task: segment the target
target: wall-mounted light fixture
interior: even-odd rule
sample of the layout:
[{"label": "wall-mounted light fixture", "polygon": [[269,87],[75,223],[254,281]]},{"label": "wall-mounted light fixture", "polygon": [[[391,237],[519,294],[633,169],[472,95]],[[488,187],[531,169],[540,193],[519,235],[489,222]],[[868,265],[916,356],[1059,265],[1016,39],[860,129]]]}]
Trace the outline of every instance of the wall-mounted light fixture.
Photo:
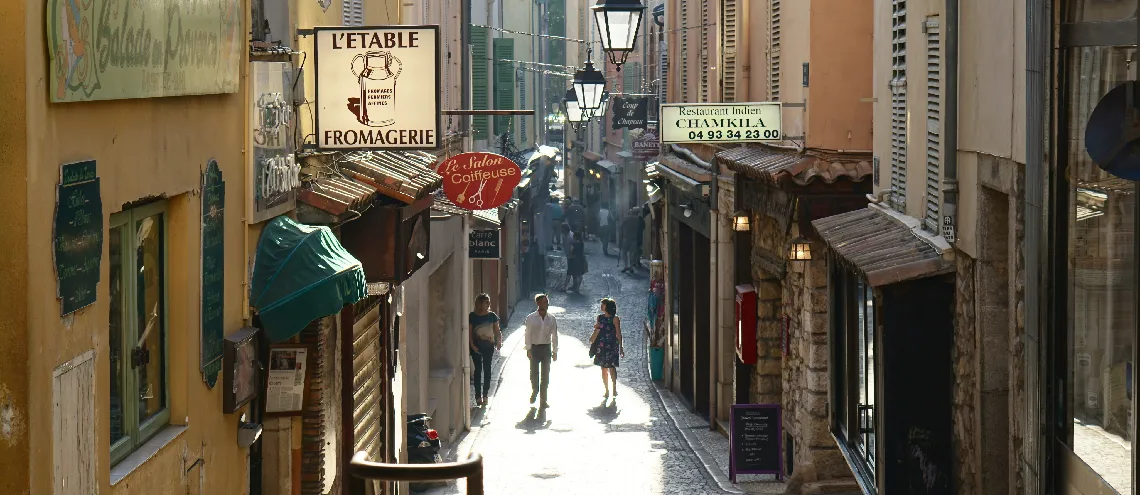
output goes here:
[{"label": "wall-mounted light fixture", "polygon": [[733,217],[733,230],[737,232],[746,232],[750,230],[750,213],[746,211],[737,211]]},{"label": "wall-mounted light fixture", "polygon": [[688,218],[692,216],[694,208],[692,200],[690,202],[680,205],[683,209],[683,213],[684,217]]},{"label": "wall-mounted light fixture", "polygon": [[792,241],[789,251],[788,259],[794,261],[809,261],[812,259],[811,246],[810,242],[807,238],[799,237]]}]

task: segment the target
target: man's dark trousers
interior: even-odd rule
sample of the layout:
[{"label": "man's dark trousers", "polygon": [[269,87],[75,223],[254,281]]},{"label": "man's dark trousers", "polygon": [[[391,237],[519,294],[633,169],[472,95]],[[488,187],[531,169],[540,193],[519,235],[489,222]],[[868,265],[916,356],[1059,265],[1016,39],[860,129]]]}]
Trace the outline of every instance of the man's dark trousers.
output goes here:
[{"label": "man's dark trousers", "polygon": [[530,371],[530,377],[532,388],[532,397],[539,395],[542,403],[545,404],[547,400],[547,392],[549,381],[551,359],[552,357],[550,344],[536,344],[531,346]]}]

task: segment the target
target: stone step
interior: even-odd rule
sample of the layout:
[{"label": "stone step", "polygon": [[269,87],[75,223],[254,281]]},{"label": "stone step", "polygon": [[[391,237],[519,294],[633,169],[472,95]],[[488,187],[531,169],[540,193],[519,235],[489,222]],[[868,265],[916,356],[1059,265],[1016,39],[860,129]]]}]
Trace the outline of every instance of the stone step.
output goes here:
[{"label": "stone step", "polygon": [[801,494],[804,495],[861,495],[862,492],[857,482],[853,479],[843,479],[839,480],[826,480],[809,482],[803,483]]}]

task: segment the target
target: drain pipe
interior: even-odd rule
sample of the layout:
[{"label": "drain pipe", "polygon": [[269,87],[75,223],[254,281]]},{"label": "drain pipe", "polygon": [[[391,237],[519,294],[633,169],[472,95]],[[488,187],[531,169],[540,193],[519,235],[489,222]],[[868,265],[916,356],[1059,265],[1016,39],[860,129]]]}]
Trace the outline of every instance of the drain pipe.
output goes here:
[{"label": "drain pipe", "polygon": [[[1048,260],[1042,260],[1043,245],[1045,241],[1044,228],[1045,169],[1048,165],[1045,158],[1046,119],[1048,115],[1049,67],[1049,54],[1052,47],[1050,9],[1048,0],[1027,0],[1026,5],[1026,27],[1027,43],[1026,66],[1026,107],[1027,115],[1026,144],[1024,235],[1024,266],[1026,267],[1024,285],[1026,352],[1038,352],[1044,345],[1042,338],[1043,311],[1041,302],[1042,280],[1038,267],[1049,266]],[[1026,425],[1025,436],[1038,435],[1038,451],[1026,455],[1037,455],[1043,465],[1043,472],[1052,473],[1055,461],[1047,440],[1055,431],[1057,423],[1049,412],[1050,393],[1049,380],[1040,378],[1044,368],[1025,366],[1026,377],[1037,377],[1039,399],[1036,403],[1027,401],[1026,410],[1036,409],[1044,427],[1038,430],[1036,425]],[[1037,493],[1046,484],[1036,477],[1029,477],[1027,488],[1036,487]]]},{"label": "drain pipe", "polygon": [[944,129],[943,174],[942,188],[943,198],[941,225],[944,231],[948,227],[956,232],[958,193],[957,151],[958,145],[958,122],[959,100],[958,96],[959,52],[959,0],[946,0],[946,65],[945,69],[946,77],[945,125]]},{"label": "drain pipe", "polygon": [[[710,376],[712,383],[709,390],[709,431],[716,431],[718,422],[718,400],[720,381],[719,364],[721,337],[720,326],[721,311],[719,305],[720,300],[719,259],[720,238],[719,185],[719,167],[715,163],[710,164],[711,176],[709,193],[711,222],[710,223],[710,262],[711,306],[710,336],[717,336],[709,345],[711,371]],[[692,153],[685,150],[691,157]]]}]

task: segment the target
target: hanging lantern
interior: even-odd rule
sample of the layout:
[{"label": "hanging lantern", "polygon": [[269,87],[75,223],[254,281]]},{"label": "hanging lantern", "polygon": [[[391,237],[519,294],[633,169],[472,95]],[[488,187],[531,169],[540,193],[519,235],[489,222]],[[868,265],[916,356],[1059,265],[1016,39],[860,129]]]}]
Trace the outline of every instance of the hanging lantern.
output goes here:
[{"label": "hanging lantern", "polygon": [[580,131],[589,120],[584,114],[580,106],[576,94],[572,88],[566,92],[562,103],[566,111],[566,119],[575,131]]},{"label": "hanging lantern", "polygon": [[600,121],[604,120],[607,111],[610,95],[608,91],[603,92],[603,93],[600,105],[598,109],[594,114]]},{"label": "hanging lantern", "polygon": [[595,69],[592,60],[588,59],[584,67],[576,72],[573,82],[573,87],[577,97],[576,99],[584,115],[589,119],[593,117],[595,113],[600,107],[603,93],[606,81],[604,75],[599,71]]},{"label": "hanging lantern", "polygon": [[646,8],[639,0],[600,0],[592,7],[603,50],[608,54],[610,60],[620,72],[621,65],[625,63],[629,55],[636,48],[636,41],[643,15]]},{"label": "hanging lantern", "polygon": [[746,232],[750,230],[750,214],[746,211],[738,211],[734,214],[733,221],[733,230],[737,232]]},{"label": "hanging lantern", "polygon": [[802,237],[798,237],[792,241],[789,252],[788,259],[794,261],[810,261],[812,258],[810,241]]}]

